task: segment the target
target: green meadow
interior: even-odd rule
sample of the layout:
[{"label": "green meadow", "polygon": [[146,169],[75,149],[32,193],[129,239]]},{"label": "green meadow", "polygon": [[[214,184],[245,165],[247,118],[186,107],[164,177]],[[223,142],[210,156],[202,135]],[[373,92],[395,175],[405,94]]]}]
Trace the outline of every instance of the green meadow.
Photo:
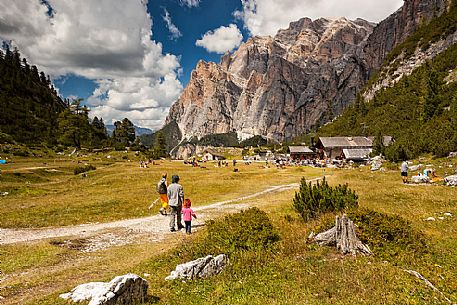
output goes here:
[{"label": "green meadow", "polygon": [[[370,172],[368,167],[349,169],[317,169],[308,167],[264,168],[264,163],[238,164],[239,172],[233,172],[233,165],[217,169],[213,163],[206,163],[204,168],[194,168],[177,161],[157,161],[148,168],[139,168],[138,158],[131,154],[116,153],[109,159],[104,155],[73,158],[21,158],[1,167],[0,190],[9,194],[0,198],[0,228],[33,228],[67,226],[150,216],[158,213],[158,205],[148,211],[148,206],[156,198],[155,185],[162,172],[179,175],[187,197],[191,198],[195,207],[253,194],[273,186],[299,183],[301,178],[311,179],[325,175],[330,185],[347,184],[359,195],[359,208],[401,217],[406,227],[389,228],[389,222],[383,230],[405,236],[409,244],[401,246],[387,240],[379,245],[370,245],[374,255],[366,257],[343,256],[331,247],[320,247],[306,241],[311,231],[318,231],[333,221],[335,214],[326,214],[308,222],[303,221],[291,204],[296,190],[274,192],[237,202],[258,208],[266,218],[257,218],[256,213],[244,212],[239,223],[241,230],[232,231],[223,226],[231,219],[223,210],[210,212],[214,222],[198,229],[190,236],[178,232],[159,242],[144,241],[87,253],[81,251],[77,244],[86,242],[76,236],[71,238],[71,247],[62,246],[62,239],[45,239],[36,242],[0,245],[0,295],[4,304],[69,304],[57,296],[80,284],[91,281],[108,281],[117,275],[133,272],[147,279],[150,284],[146,304],[447,304],[446,298],[457,303],[457,189],[440,185],[403,185],[395,165],[383,172]],[[167,282],[163,279],[178,265],[203,255],[227,250],[231,264],[220,274],[208,280]],[[279,238],[267,246],[253,242],[242,249],[213,241],[237,238],[246,235],[255,240],[269,234]],[[457,159],[426,160],[435,164],[441,176],[457,167]],[[435,291],[404,270],[416,270],[429,280],[442,294]],[[96,166],[86,176],[74,174],[74,168],[86,164]],[[267,222],[270,229],[257,236],[256,226],[248,225],[257,222]],[[407,239],[409,232],[416,232],[424,242],[417,248],[414,240]],[[424,221],[433,216],[436,221]],[[449,212],[454,216],[442,216]]]}]

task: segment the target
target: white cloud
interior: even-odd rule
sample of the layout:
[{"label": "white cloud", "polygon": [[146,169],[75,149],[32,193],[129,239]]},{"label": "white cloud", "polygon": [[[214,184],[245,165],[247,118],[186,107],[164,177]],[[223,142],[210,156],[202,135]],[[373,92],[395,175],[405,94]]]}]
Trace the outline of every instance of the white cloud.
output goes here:
[{"label": "white cloud", "polygon": [[234,16],[240,19],[244,22],[246,28],[250,31],[252,35],[275,35],[278,29],[287,28],[290,22],[299,20],[300,18],[307,17],[314,19],[322,17],[346,17],[350,19],[362,18],[374,22],[380,21],[401,7],[403,0],[385,0],[383,1],[375,0],[303,0],[299,1],[295,0],[241,0],[244,11],[235,11]]},{"label": "white cloud", "polygon": [[234,49],[239,46],[242,41],[243,37],[238,27],[234,24],[231,24],[227,27],[222,26],[213,31],[209,31],[203,35],[202,39],[196,41],[195,45],[203,47],[209,52],[215,52],[221,54]]},{"label": "white cloud", "polygon": [[172,23],[171,17],[169,13],[165,8],[164,10],[165,14],[166,15],[162,16],[164,21],[166,22],[166,25],[170,33],[170,36],[172,40],[177,40],[180,36],[181,38],[182,34],[175,24]]},{"label": "white cloud", "polygon": [[192,7],[197,7],[199,5],[200,1],[201,0],[179,0],[180,4],[184,6],[184,5],[191,8]]},{"label": "white cloud", "polygon": [[[48,16],[48,7],[37,0],[17,0],[8,2],[0,1],[0,40],[10,40],[30,62],[37,65],[42,70],[56,77],[72,73],[90,79],[96,80],[99,86],[89,100],[90,104],[94,106],[92,116],[102,112],[109,116],[103,118],[107,121],[114,119],[121,119],[131,114],[150,124],[143,126],[156,128],[160,126],[156,116],[161,115],[162,124],[168,107],[176,100],[182,90],[182,84],[176,79],[180,71],[179,58],[171,54],[164,54],[161,44],[152,40],[152,20],[147,11],[147,0],[81,0],[77,1],[57,0],[47,0],[53,11],[53,16]],[[151,120],[147,120],[147,114],[155,114]],[[111,107],[113,111],[106,111],[106,107]]]}]

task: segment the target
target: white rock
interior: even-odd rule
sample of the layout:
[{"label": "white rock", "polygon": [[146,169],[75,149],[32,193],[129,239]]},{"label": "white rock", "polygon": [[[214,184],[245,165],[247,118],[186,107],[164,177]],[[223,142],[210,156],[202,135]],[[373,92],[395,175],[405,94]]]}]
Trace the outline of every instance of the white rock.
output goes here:
[{"label": "white rock", "polygon": [[375,161],[377,162],[373,162],[371,166],[371,171],[376,171],[380,169],[382,165],[383,164],[379,161]]},{"label": "white rock", "polygon": [[414,183],[430,183],[431,180],[430,179],[428,176],[420,175],[416,176],[412,176],[411,178],[411,182]]},{"label": "white rock", "polygon": [[409,170],[412,171],[417,171],[423,168],[423,164],[417,164],[419,165],[414,165],[409,167]]},{"label": "white rock", "polygon": [[439,220],[444,220],[446,218],[444,217],[438,217]]},{"label": "white rock", "polygon": [[451,213],[447,212],[443,214],[446,216],[452,217],[451,216],[453,215]]},{"label": "white rock", "polygon": [[71,292],[59,295],[60,297],[67,300],[70,299],[74,302],[90,301],[88,305],[104,305],[127,304],[131,304],[137,302],[141,302],[145,300],[147,296],[148,282],[142,278],[134,274],[126,274],[126,275],[115,277],[111,282],[94,282],[82,284],[74,288]]},{"label": "white rock", "polygon": [[444,180],[447,186],[457,186],[457,175],[450,175],[452,176],[448,176],[444,178]]},{"label": "white rock", "polygon": [[429,217],[425,220],[428,221],[434,221],[437,220],[433,217]]},{"label": "white rock", "polygon": [[175,270],[170,273],[171,274],[164,279],[168,280],[173,280],[177,279],[188,280],[199,278],[207,278],[218,274],[225,268],[228,263],[228,258],[225,254],[221,254],[215,257],[211,255],[201,258],[195,260],[187,263],[178,265]]}]

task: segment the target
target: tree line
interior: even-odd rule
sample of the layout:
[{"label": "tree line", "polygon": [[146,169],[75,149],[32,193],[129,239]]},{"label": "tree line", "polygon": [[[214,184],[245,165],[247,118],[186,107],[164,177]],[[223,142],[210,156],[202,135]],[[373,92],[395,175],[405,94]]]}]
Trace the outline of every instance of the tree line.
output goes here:
[{"label": "tree line", "polygon": [[26,58],[22,58],[17,48],[11,50],[8,44],[4,44],[0,54],[0,144],[5,142],[35,145],[44,145],[51,148],[55,148],[64,146],[95,148],[112,147],[119,150],[129,147],[146,152],[151,157],[165,157],[167,153],[166,145],[164,136],[160,134],[155,137],[152,150],[148,149],[135,134],[135,128],[132,122],[126,118],[114,123],[115,127],[112,137],[109,137],[103,119],[96,117],[89,119],[89,110],[83,103],[83,99],[63,99],[59,96],[51,81],[50,77],[27,62]]}]

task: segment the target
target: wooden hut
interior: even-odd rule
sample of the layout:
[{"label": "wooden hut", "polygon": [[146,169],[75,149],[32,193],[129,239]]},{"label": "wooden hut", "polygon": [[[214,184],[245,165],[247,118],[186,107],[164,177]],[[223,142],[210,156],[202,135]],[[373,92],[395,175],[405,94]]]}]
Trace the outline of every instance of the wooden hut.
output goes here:
[{"label": "wooden hut", "polygon": [[307,146],[289,146],[289,150],[290,156],[292,160],[299,160],[312,159],[315,157],[316,153],[311,149]]}]

